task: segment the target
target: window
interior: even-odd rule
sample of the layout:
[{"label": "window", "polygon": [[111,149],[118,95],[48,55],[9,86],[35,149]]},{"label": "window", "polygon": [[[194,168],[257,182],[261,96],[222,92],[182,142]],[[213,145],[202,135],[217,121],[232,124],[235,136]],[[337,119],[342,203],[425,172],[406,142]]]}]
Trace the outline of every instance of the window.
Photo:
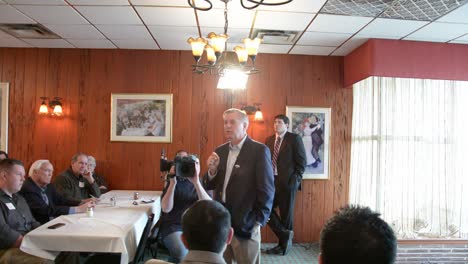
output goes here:
[{"label": "window", "polygon": [[427,238],[468,238],[468,163],[468,98],[468,82],[414,79],[371,77],[354,85],[353,117],[350,192],[350,203],[366,205],[381,213],[383,218],[391,224],[400,239]]}]

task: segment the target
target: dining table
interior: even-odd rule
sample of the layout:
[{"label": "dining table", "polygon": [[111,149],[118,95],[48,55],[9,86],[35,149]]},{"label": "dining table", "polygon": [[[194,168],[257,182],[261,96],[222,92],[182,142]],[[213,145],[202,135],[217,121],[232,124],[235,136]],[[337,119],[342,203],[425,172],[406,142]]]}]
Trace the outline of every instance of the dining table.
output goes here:
[{"label": "dining table", "polygon": [[102,195],[92,212],[62,215],[29,232],[24,237],[20,249],[29,254],[52,260],[61,252],[86,252],[121,253],[121,264],[128,263],[133,260],[136,250],[150,214],[155,213],[153,224],[157,222],[161,213],[160,200],[162,192],[158,191],[124,190],[113,190]]}]

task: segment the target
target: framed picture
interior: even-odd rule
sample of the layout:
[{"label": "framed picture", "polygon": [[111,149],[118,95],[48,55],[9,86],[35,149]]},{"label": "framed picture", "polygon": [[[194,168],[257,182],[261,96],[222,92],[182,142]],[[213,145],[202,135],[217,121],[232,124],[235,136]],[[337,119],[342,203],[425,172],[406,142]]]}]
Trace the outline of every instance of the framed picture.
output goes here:
[{"label": "framed picture", "polygon": [[2,150],[6,152],[8,152],[8,121],[9,99],[9,84],[7,83],[0,83],[0,117],[0,150]]},{"label": "framed picture", "polygon": [[302,138],[306,154],[306,159],[307,161],[305,171],[303,175],[303,179],[329,179],[329,160],[330,136],[331,108],[320,108],[306,107],[286,106],[286,113],[290,120],[289,132],[290,132],[300,135]]},{"label": "framed picture", "polygon": [[172,94],[111,94],[111,141],[140,142],[171,142],[172,136]]}]

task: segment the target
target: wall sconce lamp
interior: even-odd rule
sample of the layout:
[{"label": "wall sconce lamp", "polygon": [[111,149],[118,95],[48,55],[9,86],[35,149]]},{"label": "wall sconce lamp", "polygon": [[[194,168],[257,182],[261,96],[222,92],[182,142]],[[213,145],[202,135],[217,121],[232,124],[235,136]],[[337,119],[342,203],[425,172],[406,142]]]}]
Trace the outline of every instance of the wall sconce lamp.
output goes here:
[{"label": "wall sconce lamp", "polygon": [[256,122],[264,122],[263,115],[260,108],[261,103],[253,103],[255,104],[251,106],[249,105],[243,105],[241,109],[241,110],[248,115],[255,115],[253,121]]},{"label": "wall sconce lamp", "polygon": [[54,99],[53,100],[49,100],[49,106],[48,105],[47,107],[46,100],[50,99],[47,97],[39,97],[43,100],[39,109],[39,114],[42,115],[47,115],[49,114],[49,110],[48,107],[49,107],[52,109],[53,109],[51,113],[50,114],[54,116],[63,116],[63,114],[62,103],[59,101],[63,99],[59,97],[54,97]]}]

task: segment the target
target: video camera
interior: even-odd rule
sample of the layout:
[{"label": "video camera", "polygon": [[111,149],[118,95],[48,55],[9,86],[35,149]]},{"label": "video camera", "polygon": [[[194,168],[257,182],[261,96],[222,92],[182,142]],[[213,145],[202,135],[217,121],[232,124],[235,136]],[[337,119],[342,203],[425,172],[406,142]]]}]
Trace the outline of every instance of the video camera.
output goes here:
[{"label": "video camera", "polygon": [[171,174],[168,174],[167,177],[170,178],[177,176],[187,178],[193,177],[195,173],[195,163],[197,159],[195,155],[190,155],[183,157],[177,157],[172,161],[168,161],[164,150],[163,148],[161,152],[160,167],[160,172],[166,172],[170,171],[171,167],[175,165],[175,175]]}]

